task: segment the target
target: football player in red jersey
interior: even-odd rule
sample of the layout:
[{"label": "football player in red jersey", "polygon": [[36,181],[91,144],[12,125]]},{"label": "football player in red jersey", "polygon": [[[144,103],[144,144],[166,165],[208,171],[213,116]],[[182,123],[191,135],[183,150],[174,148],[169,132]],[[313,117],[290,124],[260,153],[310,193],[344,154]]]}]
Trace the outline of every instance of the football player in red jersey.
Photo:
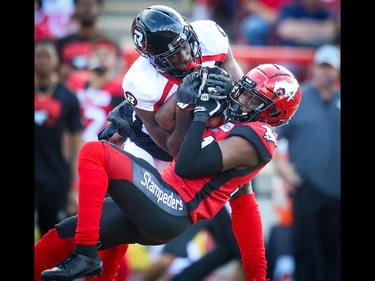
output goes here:
[{"label": "football player in red jersey", "polygon": [[[221,66],[231,74],[234,82],[242,76],[243,72],[233,56],[227,35],[215,22],[207,20],[189,23],[175,10],[169,7],[161,5],[155,5],[145,9],[137,15],[132,25],[133,41],[141,55],[133,64],[124,77],[123,86],[125,97],[133,107],[137,114],[133,115],[135,122],[130,122],[132,128],[135,132],[135,138],[128,137],[123,146],[124,150],[144,159],[161,171],[172,159],[171,154],[176,154],[181,144],[188,126],[192,119],[192,111],[186,113],[183,109],[176,114],[176,97],[175,93],[183,77],[193,71],[196,65]],[[156,120],[156,115],[164,102],[174,98],[174,103],[169,113],[178,117],[168,121],[174,123],[177,119],[177,125],[171,127],[179,129],[172,132],[160,125]],[[37,257],[35,275],[36,280],[40,271],[56,264],[62,257],[51,263],[52,259],[45,259],[46,263]],[[227,78],[217,82],[216,86],[222,85],[224,90],[232,87],[232,79]],[[181,125],[180,120],[184,120],[181,116],[189,120]],[[103,260],[103,251],[99,251]],[[105,265],[103,275],[107,272]],[[127,247],[123,247],[124,254]],[[114,257],[110,253],[107,257]],[[154,140],[158,143],[156,147]]]},{"label": "football player in red jersey", "polygon": [[[298,82],[291,72],[282,66],[273,64],[265,64],[252,69],[235,84],[228,98],[228,105],[226,109],[227,121],[218,128],[207,128],[207,123],[210,117],[218,112],[222,107],[217,99],[207,98],[207,87],[197,99],[194,110],[194,118],[185,138],[178,156],[160,173],[148,163],[106,141],[88,141],[82,147],[79,157],[80,194],[78,215],[67,219],[55,226],[60,235],[53,230],[46,234],[35,247],[42,259],[48,251],[65,251],[69,256],[55,267],[42,272],[42,280],[70,280],[85,276],[93,276],[101,273],[104,265],[98,255],[98,250],[105,250],[121,244],[137,243],[145,245],[155,245],[162,244],[178,236],[197,221],[203,219],[211,219],[229,200],[232,210],[232,220],[234,232],[240,248],[244,270],[248,280],[266,281],[266,264],[260,212],[249,182],[271,161],[277,146],[277,135],[271,128],[287,124],[298,108],[301,98],[301,94]],[[107,190],[112,197],[104,199]]]}]

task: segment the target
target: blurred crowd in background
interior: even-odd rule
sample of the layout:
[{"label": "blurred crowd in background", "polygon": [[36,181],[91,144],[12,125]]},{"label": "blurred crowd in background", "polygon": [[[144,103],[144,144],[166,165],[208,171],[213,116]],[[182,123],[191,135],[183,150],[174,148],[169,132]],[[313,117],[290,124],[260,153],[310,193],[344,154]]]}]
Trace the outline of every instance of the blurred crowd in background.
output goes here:
[{"label": "blurred crowd in background", "polygon": [[[35,217],[35,242],[60,220],[77,212],[77,179],[74,173],[78,151],[83,142],[94,139],[107,123],[106,117],[113,108],[124,100],[122,79],[127,70],[124,58],[124,43],[131,46],[132,42],[123,42],[124,38],[111,36],[101,29],[99,23],[108,3],[115,5],[120,0],[35,0],[35,125],[50,121],[51,126],[46,130],[38,129],[35,136],[36,160],[41,158],[52,164],[48,167],[35,163]],[[181,12],[189,21],[208,19],[216,21],[227,33],[232,46],[241,45],[267,48],[278,47],[288,49],[292,52],[297,48],[310,48],[313,54],[310,64],[303,65],[285,61],[301,83],[314,86],[318,92],[340,92],[340,0],[186,0],[190,8],[188,16]],[[288,179],[287,172],[272,164],[266,171],[268,181],[254,181],[254,190],[268,202],[266,211],[271,219],[265,225],[269,278],[281,281],[308,281],[294,279],[295,264],[292,248],[291,229],[294,217],[292,184]],[[150,247],[131,245],[122,265],[123,269],[115,281],[129,281],[142,280],[142,273],[160,254],[162,247]],[[188,257],[175,259],[159,280],[167,280],[214,247],[215,243],[208,230],[202,229],[188,245]],[[318,216],[325,217],[324,211],[333,212],[329,207],[325,210],[322,206],[339,203],[339,191],[318,191],[316,195],[314,189],[309,199],[322,203],[318,206],[312,206],[309,215],[319,212]],[[288,146],[293,149],[294,142],[285,138],[280,144],[280,159],[289,159]],[[217,270],[206,281],[242,280]],[[45,97],[56,92],[67,96],[61,109]],[[340,163],[328,153],[318,159],[325,168]],[[54,120],[44,120],[43,110],[48,107]],[[154,1],[152,4],[163,4],[171,6],[178,1]],[[312,141],[325,147],[318,136]],[[311,281],[328,281],[316,276]],[[324,140],[337,148],[338,143],[330,143],[325,136]],[[308,168],[314,171],[316,163],[312,163]],[[144,1],[144,8],[150,5],[151,1]],[[331,218],[331,224],[339,215]],[[327,131],[332,130],[326,123]],[[318,273],[318,269],[308,269]],[[130,27],[124,26],[124,31]],[[58,187],[62,192],[56,192]]]}]

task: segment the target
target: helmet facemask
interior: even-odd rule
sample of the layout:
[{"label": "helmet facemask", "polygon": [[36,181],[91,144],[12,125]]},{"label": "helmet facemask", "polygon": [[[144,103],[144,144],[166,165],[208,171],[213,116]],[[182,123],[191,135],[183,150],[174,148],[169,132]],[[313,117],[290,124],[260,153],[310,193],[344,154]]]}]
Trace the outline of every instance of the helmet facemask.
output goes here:
[{"label": "helmet facemask", "polygon": [[[163,5],[152,5],[139,13],[133,21],[131,29],[134,44],[140,55],[148,59],[151,64],[163,75],[181,78],[192,72],[196,68],[196,63],[200,64],[202,60],[202,54],[198,38],[191,25],[187,22],[185,18],[174,9]],[[180,51],[188,43],[191,51],[191,59],[186,63],[179,65],[175,65],[170,61],[171,57]]]},{"label": "helmet facemask", "polygon": [[252,80],[248,77],[244,76],[235,84],[229,96],[229,101],[228,105],[227,112],[228,119],[232,121],[242,122],[257,121],[255,120],[264,121],[263,119],[260,115],[272,106],[274,106],[277,112],[274,101],[260,93],[256,88],[256,82]]},{"label": "helmet facemask", "polygon": [[[198,39],[195,33],[190,25],[184,27],[184,33],[180,34],[173,40],[172,39],[172,44],[168,44],[169,51],[153,56],[149,56],[150,63],[154,65],[159,72],[167,76],[171,76],[180,78],[184,77],[194,71],[197,63],[197,57],[199,57],[199,63],[201,63],[202,59],[201,49],[199,44]],[[191,59],[186,63],[178,65],[174,65],[169,61],[170,57],[181,50],[186,44],[190,44],[191,55]]]},{"label": "helmet facemask", "polygon": [[[137,23],[133,23],[133,39],[137,50],[140,55],[148,59],[151,64],[156,67],[157,71],[167,76],[182,78],[194,71],[197,61],[198,56],[199,58],[198,63],[201,63],[202,59],[201,49],[198,38],[191,25],[186,22],[184,25],[180,24],[176,24],[169,29],[171,30],[162,30],[150,31],[150,29],[147,25],[141,18],[137,17]],[[191,58],[188,62],[180,65],[173,65],[170,61],[170,57],[180,51],[186,44],[190,44]],[[170,35],[177,35],[173,37]]]}]

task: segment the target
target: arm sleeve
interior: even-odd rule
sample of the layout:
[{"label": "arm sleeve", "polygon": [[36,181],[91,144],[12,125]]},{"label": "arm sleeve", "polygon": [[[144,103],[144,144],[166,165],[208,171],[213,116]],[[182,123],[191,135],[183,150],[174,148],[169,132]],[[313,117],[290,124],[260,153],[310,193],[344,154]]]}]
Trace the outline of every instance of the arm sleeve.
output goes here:
[{"label": "arm sleeve", "polygon": [[181,147],[180,152],[176,161],[175,172],[178,176],[185,178],[193,178],[222,171],[223,165],[222,154],[217,142],[213,142],[201,149],[201,142],[203,133],[206,127],[206,122],[198,121],[194,119],[188,131],[185,139]]},{"label": "arm sleeve", "polygon": [[242,265],[246,275],[246,280],[266,280],[266,275],[267,263],[265,255],[265,247],[262,228],[261,216],[258,204],[255,198],[255,193],[250,193],[229,202],[232,210],[232,221],[233,231],[238,243],[242,259]]}]

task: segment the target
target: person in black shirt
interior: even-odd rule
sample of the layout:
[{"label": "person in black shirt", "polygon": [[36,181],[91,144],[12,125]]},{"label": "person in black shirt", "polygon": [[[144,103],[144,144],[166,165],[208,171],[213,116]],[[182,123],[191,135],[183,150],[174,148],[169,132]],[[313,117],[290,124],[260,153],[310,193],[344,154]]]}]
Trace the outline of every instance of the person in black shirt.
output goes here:
[{"label": "person in black shirt", "polygon": [[69,215],[77,213],[77,191],[75,187],[77,176],[77,155],[82,142],[82,126],[79,102],[77,96],[60,81],[56,73],[58,65],[58,55],[54,43],[46,39],[35,43],[35,73],[34,120],[35,125],[34,158],[35,209],[37,214],[39,230],[41,237],[56,224]]}]

